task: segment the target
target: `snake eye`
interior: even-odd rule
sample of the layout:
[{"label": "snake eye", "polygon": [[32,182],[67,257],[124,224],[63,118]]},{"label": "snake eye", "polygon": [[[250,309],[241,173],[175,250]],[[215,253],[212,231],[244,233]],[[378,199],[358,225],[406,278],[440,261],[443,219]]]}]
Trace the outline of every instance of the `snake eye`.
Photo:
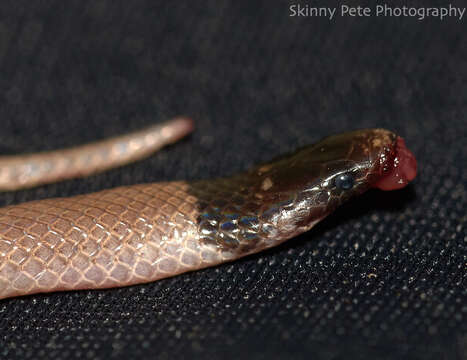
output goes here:
[{"label": "snake eye", "polygon": [[352,188],[354,184],[354,178],[351,174],[345,173],[346,174],[341,174],[336,177],[335,182],[336,187],[343,190],[348,190]]}]

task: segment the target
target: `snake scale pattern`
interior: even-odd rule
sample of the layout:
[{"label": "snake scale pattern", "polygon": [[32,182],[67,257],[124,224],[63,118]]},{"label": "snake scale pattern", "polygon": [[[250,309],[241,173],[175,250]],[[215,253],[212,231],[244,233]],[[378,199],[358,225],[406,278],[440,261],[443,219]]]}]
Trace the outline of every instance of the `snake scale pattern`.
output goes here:
[{"label": "snake scale pattern", "polygon": [[[373,187],[389,190],[404,187],[416,175],[416,162],[401,138],[389,131],[381,129],[367,129],[331,136],[315,144],[230,177],[190,182],[179,181],[126,186],[73,197],[41,200],[0,208],[0,299],[36,293],[66,290],[110,288],[148,282],[230,261],[278,244],[308,230],[344,202]],[[194,128],[190,119],[178,118],[171,121],[131,134],[71,149],[45,153],[0,158],[0,186],[2,190],[13,190],[88,174],[124,164],[141,158],[189,133]]]}]

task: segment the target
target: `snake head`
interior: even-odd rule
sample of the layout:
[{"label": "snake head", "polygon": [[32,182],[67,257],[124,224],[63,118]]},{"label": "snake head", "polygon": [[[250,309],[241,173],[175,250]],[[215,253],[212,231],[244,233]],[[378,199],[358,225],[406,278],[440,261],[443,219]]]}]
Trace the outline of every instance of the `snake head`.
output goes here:
[{"label": "snake head", "polygon": [[289,221],[306,226],[311,220],[325,216],[345,201],[373,187],[388,190],[398,189],[407,185],[416,175],[416,162],[414,157],[406,147],[403,140],[395,134],[387,130],[381,129],[364,129],[328,137],[313,145],[303,148],[292,154],[254,169],[254,173],[260,180],[257,190],[265,201],[274,204],[272,208],[284,213],[288,209],[279,205],[293,203],[294,214],[288,217]]},{"label": "snake head", "polygon": [[320,184],[322,188],[326,188],[337,194],[344,192],[352,192],[358,194],[372,187],[384,190],[393,190],[402,188],[415,178],[417,167],[415,157],[407,148],[403,139],[392,132],[384,129],[364,129],[326,138],[314,146],[311,150],[321,164]]},{"label": "snake head", "polygon": [[[407,149],[402,139],[390,131],[379,129],[368,129],[355,131],[328,137],[315,144],[303,148],[293,153],[228,178],[220,178],[214,181],[199,181],[191,185],[193,194],[198,200],[204,197],[199,224],[206,243],[210,242],[219,248],[244,253],[263,247],[268,247],[308,230],[344,202],[353,197],[373,187],[385,190],[401,188],[414,178],[416,171],[416,163],[414,157]],[[217,235],[215,229],[220,229],[222,235]]]}]

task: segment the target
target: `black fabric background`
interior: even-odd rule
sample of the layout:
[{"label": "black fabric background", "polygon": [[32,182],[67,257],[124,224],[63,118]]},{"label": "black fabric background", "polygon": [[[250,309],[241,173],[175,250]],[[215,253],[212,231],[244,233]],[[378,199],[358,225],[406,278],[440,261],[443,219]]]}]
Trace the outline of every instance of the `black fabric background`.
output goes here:
[{"label": "black fabric background", "polygon": [[[466,238],[466,176],[467,48],[466,19],[362,18],[289,18],[288,1],[8,1],[0,3],[0,153],[13,154],[55,149],[116,135],[186,113],[197,121],[195,134],[143,161],[99,175],[18,192],[0,194],[1,205],[56,196],[68,196],[126,184],[227,175],[332,134],[358,128],[384,127],[400,133],[419,161],[419,176],[407,189],[389,193],[374,191],[347,205],[307,233],[279,247],[233,263],[145,285],[102,291],[82,291],[0,300],[0,359],[242,359],[465,359],[467,355]],[[302,2],[314,6],[338,6],[357,2],[312,2]],[[428,2],[410,2],[418,7]]]}]

